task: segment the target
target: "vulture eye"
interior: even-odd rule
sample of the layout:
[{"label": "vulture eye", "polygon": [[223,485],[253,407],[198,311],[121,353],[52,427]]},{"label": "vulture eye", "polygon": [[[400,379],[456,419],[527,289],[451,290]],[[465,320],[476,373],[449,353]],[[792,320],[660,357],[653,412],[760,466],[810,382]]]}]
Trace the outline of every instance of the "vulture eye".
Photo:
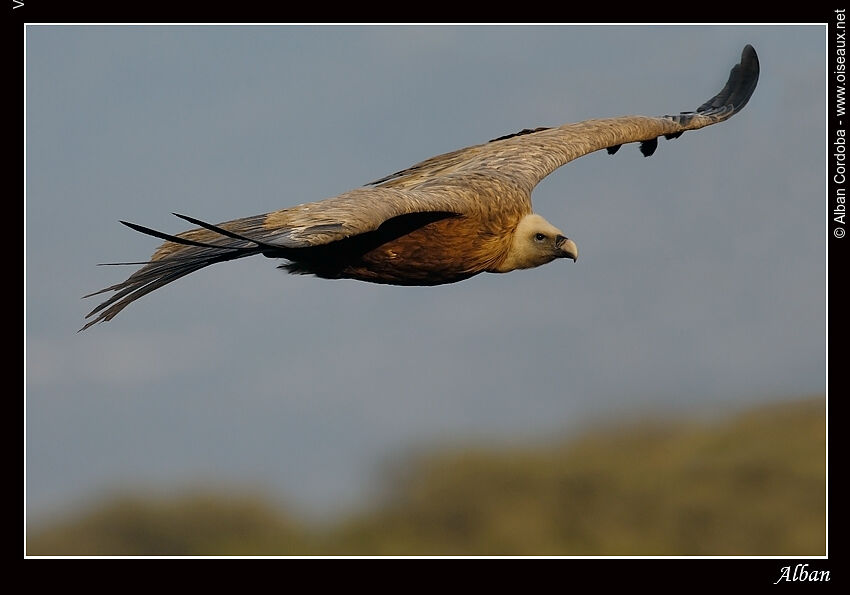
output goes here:
[{"label": "vulture eye", "polygon": [[535,241],[541,242],[545,240],[546,238],[545,234],[541,233],[536,233],[534,236]]}]

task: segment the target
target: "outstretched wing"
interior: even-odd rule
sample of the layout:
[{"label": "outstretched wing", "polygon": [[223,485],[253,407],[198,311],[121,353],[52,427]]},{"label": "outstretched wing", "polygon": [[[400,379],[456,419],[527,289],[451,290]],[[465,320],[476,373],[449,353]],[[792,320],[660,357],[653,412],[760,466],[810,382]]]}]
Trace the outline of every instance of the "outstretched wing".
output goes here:
[{"label": "outstretched wing", "polygon": [[746,105],[757,85],[759,74],[758,56],[752,46],[748,44],[743,50],[740,63],[734,66],[723,89],[692,112],[660,117],[628,116],[589,120],[553,128],[528,129],[481,144],[433,157],[371,183],[371,188],[361,188],[330,199],[286,209],[268,215],[263,224],[262,236],[265,241],[293,247],[317,245],[372,231],[391,218],[411,213],[446,212],[465,214],[486,209],[489,198],[497,199],[512,189],[521,190],[511,198],[520,201],[520,195],[527,196],[542,179],[564,164],[589,153],[603,149],[613,154],[625,143],[639,142],[642,153],[647,157],[655,151],[658,137],[676,138],[686,131],[699,129],[729,119]]},{"label": "outstretched wing", "polygon": [[467,173],[485,174],[490,173],[504,176],[529,192],[545,177],[566,163],[597,150],[606,149],[613,155],[625,143],[639,142],[642,153],[647,157],[655,151],[658,137],[676,138],[686,131],[699,129],[729,119],[746,105],[755,89],[759,78],[759,62],[754,47],[748,45],[743,48],[740,63],[734,66],[723,89],[692,112],[657,117],[629,116],[589,120],[553,128],[538,128],[499,138],[487,143],[433,157],[411,167],[375,181],[373,185],[392,188],[414,188],[437,177]]},{"label": "outstretched wing", "polygon": [[[407,191],[385,188],[365,188],[351,191],[324,201],[308,203],[266,214],[252,216],[214,225],[183,215],[177,216],[200,227],[174,235],[168,234],[139,225],[121,221],[136,231],[164,240],[148,262],[118,263],[143,265],[124,281],[85,296],[89,297],[110,291],[116,292],[86,315],[91,320],[80,331],[100,322],[110,320],[133,301],[163,286],[209,265],[259,254],[274,258],[294,258],[306,250],[391,226],[398,218],[408,216],[407,224],[420,225],[442,218],[460,215],[494,218],[484,212],[497,201],[486,199],[486,192],[493,192],[493,200],[498,196],[498,185],[489,184],[487,189],[479,189],[481,201],[469,200],[468,190],[449,184],[441,184],[437,187]],[[515,210],[527,202],[520,195],[514,203]],[[520,216],[508,207],[501,217]]]}]

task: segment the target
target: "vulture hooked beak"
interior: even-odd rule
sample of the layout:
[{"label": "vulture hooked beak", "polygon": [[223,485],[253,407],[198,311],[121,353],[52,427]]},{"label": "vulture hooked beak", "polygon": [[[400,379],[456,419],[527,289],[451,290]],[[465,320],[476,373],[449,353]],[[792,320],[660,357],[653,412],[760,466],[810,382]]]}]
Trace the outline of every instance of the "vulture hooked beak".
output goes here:
[{"label": "vulture hooked beak", "polygon": [[578,253],[577,244],[564,236],[558,235],[555,244],[560,251],[558,257],[570,258],[575,262],[577,261]]}]

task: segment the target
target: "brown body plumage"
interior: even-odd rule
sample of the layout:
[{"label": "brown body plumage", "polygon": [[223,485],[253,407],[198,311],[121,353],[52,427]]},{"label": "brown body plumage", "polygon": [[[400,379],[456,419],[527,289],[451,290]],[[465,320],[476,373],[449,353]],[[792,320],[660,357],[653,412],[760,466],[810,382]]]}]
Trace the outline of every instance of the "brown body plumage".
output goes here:
[{"label": "brown body plumage", "polygon": [[624,143],[638,142],[645,157],[655,152],[658,137],[677,138],[681,133],[724,121],[742,109],[755,89],[759,73],[758,57],[751,46],[745,46],[740,63],[733,68],[723,90],[692,112],[660,117],[629,116],[585,121],[553,128],[528,129],[492,141],[431,158],[366,186],[322,201],[303,204],[270,213],[212,225],[190,217],[178,216],[200,227],[174,236],[122,221],[133,229],[166,240],[145,264],[125,281],[89,295],[110,291],[117,292],[86,316],[98,315],[82,328],[111,319],[132,301],[168,283],[208,265],[258,254],[288,261],[281,266],[292,273],[402,285],[435,285],[460,281],[482,272],[502,272],[539,266],[560,257],[577,258],[577,246],[559,230],[532,212],[531,193],[538,183],[557,168],[581,156],[604,148],[613,155]]}]

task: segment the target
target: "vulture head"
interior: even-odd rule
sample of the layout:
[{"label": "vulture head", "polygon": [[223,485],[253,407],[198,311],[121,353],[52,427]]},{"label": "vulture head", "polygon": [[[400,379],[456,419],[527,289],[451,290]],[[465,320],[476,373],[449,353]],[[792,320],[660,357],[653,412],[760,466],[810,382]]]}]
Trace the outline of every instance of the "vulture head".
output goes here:
[{"label": "vulture head", "polygon": [[510,247],[504,260],[497,271],[506,272],[518,269],[534,268],[550,262],[558,258],[570,258],[575,262],[579,253],[576,244],[541,216],[533,213],[523,217],[514,230]]}]

